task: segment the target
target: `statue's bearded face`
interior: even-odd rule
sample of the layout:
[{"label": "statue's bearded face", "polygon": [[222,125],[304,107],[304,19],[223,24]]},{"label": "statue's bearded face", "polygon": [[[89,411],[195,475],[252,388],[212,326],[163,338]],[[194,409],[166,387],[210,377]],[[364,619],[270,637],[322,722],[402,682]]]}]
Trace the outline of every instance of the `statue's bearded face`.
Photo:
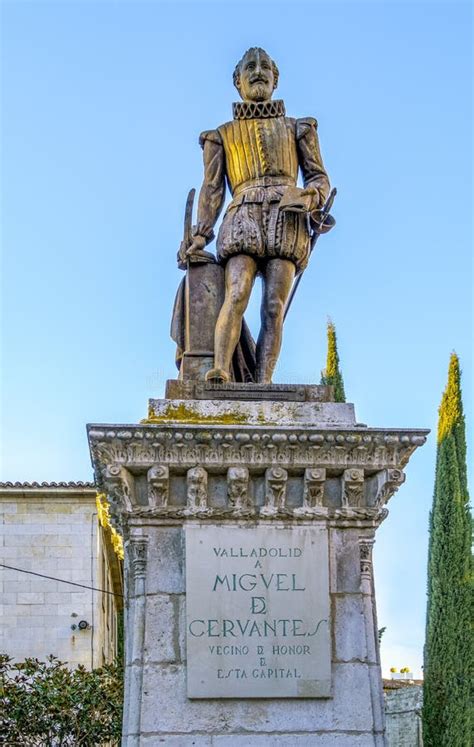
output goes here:
[{"label": "statue's bearded face", "polygon": [[265,101],[271,98],[275,85],[275,81],[272,62],[267,54],[259,51],[252,51],[245,56],[241,64],[240,70],[239,91],[241,96],[244,101]]}]

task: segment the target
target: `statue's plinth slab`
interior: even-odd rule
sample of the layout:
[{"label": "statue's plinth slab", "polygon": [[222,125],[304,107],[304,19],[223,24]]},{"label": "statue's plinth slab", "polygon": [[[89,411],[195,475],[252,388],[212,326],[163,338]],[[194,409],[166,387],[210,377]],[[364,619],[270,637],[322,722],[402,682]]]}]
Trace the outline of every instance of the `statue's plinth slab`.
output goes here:
[{"label": "statue's plinth slab", "polygon": [[149,399],[148,417],[143,423],[152,424],[173,424],[230,425],[269,427],[296,426],[313,426],[316,422],[320,426],[343,426],[356,427],[354,408],[353,404],[346,403],[323,402],[315,400],[274,400],[264,399],[257,401],[237,397],[231,400],[222,398],[214,399],[205,398],[199,399]]},{"label": "statue's plinth slab", "polygon": [[166,399],[182,400],[186,399],[207,400],[226,400],[230,402],[237,400],[252,401],[258,401],[313,402],[334,402],[333,387],[324,385],[272,384],[242,383],[215,383],[202,381],[184,380],[167,380],[165,395]]},{"label": "statue's plinth slab", "polygon": [[384,744],[383,705],[371,556],[376,529],[387,514],[386,502],[404,481],[403,470],[414,450],[426,440],[427,430],[369,428],[356,422],[353,406],[314,399],[260,400],[238,398],[199,399],[193,386],[190,398],[151,400],[148,418],[140,425],[90,425],[88,431],[97,484],[109,497],[112,515],[125,537],[127,593],[124,745],[183,744],[281,744],[363,746]]}]

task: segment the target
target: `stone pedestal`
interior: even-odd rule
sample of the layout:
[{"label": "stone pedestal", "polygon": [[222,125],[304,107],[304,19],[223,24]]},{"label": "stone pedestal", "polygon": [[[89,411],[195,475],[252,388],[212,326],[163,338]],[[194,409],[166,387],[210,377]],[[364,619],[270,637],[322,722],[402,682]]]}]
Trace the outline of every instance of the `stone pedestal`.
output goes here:
[{"label": "stone pedestal", "polygon": [[148,419],[139,425],[92,425],[87,429],[98,486],[109,496],[112,512],[125,537],[127,593],[126,646],[126,690],[123,744],[188,746],[315,745],[338,747],[366,747],[385,744],[382,689],[371,556],[376,529],[387,514],[386,502],[404,481],[403,470],[414,450],[425,441],[427,431],[372,428],[356,423],[353,405],[327,402],[328,389],[314,387],[280,387],[260,389],[260,401],[252,401],[256,388],[248,384],[248,394],[217,388],[213,399],[199,398],[193,385],[170,384],[168,390],[184,398],[150,401]]},{"label": "stone pedestal", "polygon": [[203,379],[206,372],[213,367],[214,359],[214,332],[219,312],[224,299],[224,268],[217,263],[202,263],[200,264],[190,264],[186,274],[184,290],[185,323],[184,330],[185,336],[183,357],[180,370],[180,378],[186,380]]}]

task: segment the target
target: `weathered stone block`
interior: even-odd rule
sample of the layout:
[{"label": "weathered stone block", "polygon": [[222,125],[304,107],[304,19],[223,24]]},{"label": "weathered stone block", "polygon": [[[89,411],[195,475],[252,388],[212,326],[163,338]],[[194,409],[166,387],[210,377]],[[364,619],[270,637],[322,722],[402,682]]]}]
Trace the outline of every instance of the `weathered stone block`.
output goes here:
[{"label": "weathered stone block", "polygon": [[331,591],[338,593],[356,593],[360,592],[360,563],[359,534],[358,530],[352,529],[332,529],[330,543],[331,551],[332,583]]},{"label": "weathered stone block", "polygon": [[254,734],[244,735],[214,736],[212,743],[213,747],[257,747],[270,745],[274,747],[374,747],[373,737],[370,733],[362,734],[345,734],[340,732],[332,734],[320,734],[314,733],[306,735],[297,734],[285,735],[258,735]]},{"label": "weathered stone block", "polygon": [[140,737],[140,745],[149,745],[149,747],[157,747],[165,744],[168,747],[212,747],[215,743],[215,737],[199,735],[153,735],[147,736],[142,734]]},{"label": "weathered stone block", "polygon": [[163,594],[155,596],[147,596],[146,605],[145,636],[143,658],[144,662],[176,662],[179,657],[177,649],[177,599]]},{"label": "weathered stone block", "polygon": [[422,747],[421,711],[423,702],[423,688],[419,686],[408,686],[395,690],[390,690],[385,693],[387,732],[388,744],[392,747]]},{"label": "weathered stone block", "polygon": [[379,732],[383,732],[385,728],[384,700],[383,687],[380,675],[380,666],[376,664],[372,664],[369,668],[369,679],[373,700],[373,711],[374,731]]},{"label": "weathered stone block", "polygon": [[46,592],[44,595],[44,600],[46,605],[48,605],[48,611],[50,610],[50,606],[54,604],[66,605],[70,605],[73,597],[73,592]]},{"label": "weathered stone block", "polygon": [[190,701],[186,696],[186,673],[184,665],[149,665],[144,668],[142,698],[141,727],[144,733],[155,732],[174,733],[178,732],[240,733],[243,723],[249,731],[257,733],[275,732],[292,733],[327,731],[370,731],[373,725],[368,669],[365,664],[349,663],[333,665],[334,698],[325,700],[309,699],[289,700],[285,699],[217,700]]},{"label": "weathered stone block", "polygon": [[177,597],[178,601],[178,634],[179,656],[180,662],[185,662],[187,658],[186,641],[186,595],[180,595]]},{"label": "weathered stone block", "polygon": [[6,605],[12,605],[16,604],[17,600],[17,595],[13,592],[11,592],[7,593],[3,592],[1,598],[1,604]]},{"label": "weathered stone block", "polygon": [[148,594],[157,593],[181,593],[185,592],[184,566],[183,533],[180,527],[155,527],[149,529],[149,535],[146,590]]},{"label": "weathered stone block", "polygon": [[340,597],[335,597],[333,605],[335,617],[334,627],[335,647],[335,659],[340,662],[360,661],[367,662],[367,648],[363,601],[361,595],[348,595]]},{"label": "weathered stone block", "polygon": [[44,594],[39,592],[25,592],[23,593],[18,593],[17,598],[17,604],[22,605],[35,605],[44,604]]},{"label": "weathered stone block", "polygon": [[272,425],[281,427],[291,425],[309,426],[315,423],[336,426],[353,426],[356,421],[353,403],[319,402],[279,402],[274,400],[246,401],[242,399],[233,401],[212,399],[200,400],[166,400],[150,399],[148,423],[164,424],[171,421],[209,424],[228,423],[239,425]]}]

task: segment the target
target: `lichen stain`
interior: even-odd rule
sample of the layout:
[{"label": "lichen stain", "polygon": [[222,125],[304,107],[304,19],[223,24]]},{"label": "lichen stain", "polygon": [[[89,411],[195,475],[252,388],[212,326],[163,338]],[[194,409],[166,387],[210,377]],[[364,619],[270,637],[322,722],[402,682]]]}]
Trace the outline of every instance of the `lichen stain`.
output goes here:
[{"label": "lichen stain", "polygon": [[[249,422],[248,418],[245,414],[238,412],[232,412],[213,415],[207,415],[196,412],[182,402],[178,405],[169,403],[161,415],[157,415],[150,405],[147,418],[140,421],[141,424],[150,424],[171,423],[176,422],[194,424],[211,424],[222,425],[245,424]],[[262,422],[259,414],[259,422]]]}]

